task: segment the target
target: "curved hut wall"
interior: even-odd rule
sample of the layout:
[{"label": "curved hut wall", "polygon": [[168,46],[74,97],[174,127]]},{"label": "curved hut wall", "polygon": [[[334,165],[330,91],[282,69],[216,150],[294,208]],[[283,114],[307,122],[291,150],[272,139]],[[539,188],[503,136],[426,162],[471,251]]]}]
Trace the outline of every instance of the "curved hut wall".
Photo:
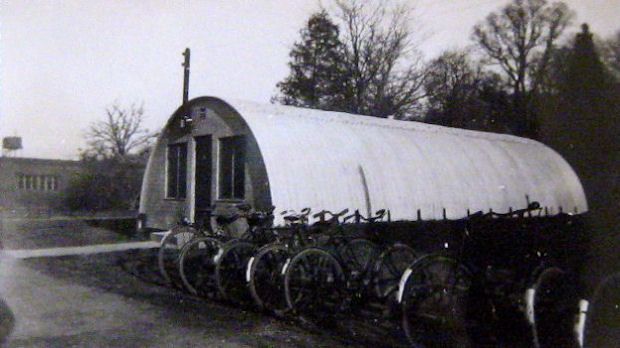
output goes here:
[{"label": "curved hut wall", "polygon": [[[575,173],[562,157],[546,146],[535,141],[512,136],[449,128],[440,126],[285,106],[225,101],[212,97],[200,97],[190,101],[192,123],[183,125],[181,108],[174,113],[163,130],[151,154],[143,182],[140,206],[140,212],[145,215],[147,227],[167,229],[182,218],[195,221],[207,202],[225,204],[246,201],[260,210],[274,205],[277,211],[309,207],[316,211],[323,209],[337,211],[345,208],[358,209],[365,215],[379,209],[390,209],[392,220],[458,220],[478,210],[504,212],[526,207],[529,202],[538,201],[550,216],[562,211],[582,213],[588,209],[583,189]],[[236,167],[227,147],[236,142],[227,140],[237,136],[244,145],[243,166]],[[184,180],[176,179],[185,189],[185,195],[170,197],[171,161]],[[175,144],[185,144],[184,170],[178,171],[179,165],[168,153],[176,151]],[[243,178],[231,178],[231,167],[243,170]],[[242,182],[243,188],[230,188],[233,180],[237,186]],[[204,176],[205,170],[210,173],[210,181]],[[278,214],[275,223],[283,223]],[[231,196],[230,190],[240,191]]]}]

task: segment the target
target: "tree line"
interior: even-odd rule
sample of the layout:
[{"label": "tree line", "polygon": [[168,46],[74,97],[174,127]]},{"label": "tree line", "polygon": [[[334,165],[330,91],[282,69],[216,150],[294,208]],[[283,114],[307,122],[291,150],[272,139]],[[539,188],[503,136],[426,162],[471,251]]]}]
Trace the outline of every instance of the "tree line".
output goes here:
[{"label": "tree line", "polygon": [[613,80],[618,77],[620,35],[601,42],[599,49],[590,54],[583,51],[584,42],[566,39],[565,34],[575,15],[563,2],[549,3],[545,0],[515,0],[490,15],[472,28],[470,45],[467,49],[446,51],[429,61],[423,61],[411,23],[414,22],[413,9],[402,3],[386,1],[370,5],[368,1],[336,0],[334,11],[322,9],[311,15],[290,52],[289,75],[277,84],[278,93],[272,100],[284,104],[381,117],[416,120],[450,126],[507,133],[539,139],[542,108],[550,96],[558,97],[562,94],[578,93],[585,85],[575,85],[572,92],[563,88],[578,67],[565,64],[569,60],[582,60],[600,61],[604,69],[599,72]]}]

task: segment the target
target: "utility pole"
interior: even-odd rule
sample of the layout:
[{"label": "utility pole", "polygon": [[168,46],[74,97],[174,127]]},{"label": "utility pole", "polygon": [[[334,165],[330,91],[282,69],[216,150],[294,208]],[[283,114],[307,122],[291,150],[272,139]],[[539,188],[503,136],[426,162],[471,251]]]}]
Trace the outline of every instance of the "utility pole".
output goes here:
[{"label": "utility pole", "polygon": [[184,117],[185,122],[191,122],[191,118],[189,110],[188,99],[189,84],[190,66],[190,49],[187,47],[183,53],[184,58],[184,62],[182,65],[184,68],[183,94],[183,101]]}]

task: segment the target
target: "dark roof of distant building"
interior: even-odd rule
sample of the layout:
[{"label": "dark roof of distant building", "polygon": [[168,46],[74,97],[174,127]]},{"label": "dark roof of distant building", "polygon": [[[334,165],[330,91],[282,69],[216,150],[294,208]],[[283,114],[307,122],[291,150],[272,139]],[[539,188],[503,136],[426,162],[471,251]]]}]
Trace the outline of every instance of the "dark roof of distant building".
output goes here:
[{"label": "dark roof of distant building", "polygon": [[0,161],[11,162],[27,163],[34,164],[51,164],[76,165],[74,166],[82,165],[80,161],[73,160],[55,159],[32,158],[20,157],[0,157]]}]

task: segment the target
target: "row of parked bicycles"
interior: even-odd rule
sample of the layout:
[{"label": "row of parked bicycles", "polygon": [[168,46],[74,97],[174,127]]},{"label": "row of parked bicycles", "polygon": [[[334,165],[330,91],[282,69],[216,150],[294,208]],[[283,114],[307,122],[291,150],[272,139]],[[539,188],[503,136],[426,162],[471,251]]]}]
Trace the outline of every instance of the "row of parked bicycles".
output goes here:
[{"label": "row of parked bicycles", "polygon": [[[422,252],[406,244],[382,236],[380,226],[390,225],[390,211],[380,210],[370,217],[347,209],[339,212],[302,210],[278,212],[285,222],[284,226],[273,227],[274,211],[253,211],[248,205],[238,205],[236,215],[214,217],[215,223],[198,226],[188,223],[180,224],[164,235],[158,255],[158,264],[161,275],[171,285],[197,296],[221,300],[243,306],[253,306],[278,316],[292,316],[308,322],[328,325],[333,321],[352,316],[370,318],[374,323],[383,322],[398,323],[412,346],[470,347],[472,335],[491,337],[485,333],[503,312],[515,314],[514,309],[521,311],[532,326],[528,340],[538,346],[556,346],[571,335],[573,321],[571,304],[577,295],[567,284],[566,271],[557,267],[544,267],[537,271],[531,286],[526,292],[519,276],[490,264],[474,268],[461,259],[467,241],[461,240],[455,252],[453,240],[445,239],[438,249]],[[461,226],[463,240],[469,237],[471,221],[488,217],[503,218],[502,214],[477,212]],[[539,208],[535,203],[520,211],[510,212],[509,217],[520,217]],[[478,339],[477,344],[500,344],[492,339]],[[556,329],[564,323],[568,326],[569,333]]]}]

